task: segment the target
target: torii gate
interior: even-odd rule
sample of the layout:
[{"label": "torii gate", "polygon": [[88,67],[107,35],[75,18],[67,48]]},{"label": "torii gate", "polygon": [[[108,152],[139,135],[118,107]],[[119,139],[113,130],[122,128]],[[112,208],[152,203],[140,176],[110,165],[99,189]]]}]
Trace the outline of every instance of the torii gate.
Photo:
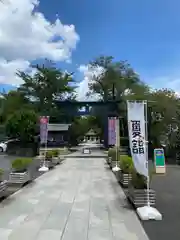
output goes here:
[{"label": "torii gate", "polygon": [[[104,144],[105,148],[108,148],[108,118],[111,117],[118,117],[118,104],[122,102],[119,99],[117,102],[113,96],[113,100],[103,101],[71,101],[73,100],[58,101],[57,99],[56,104],[60,106],[60,107],[73,108],[79,108],[78,114],[77,113],[75,113],[80,116],[87,115],[91,114],[91,108],[94,106],[106,106],[105,110],[104,125],[105,129],[104,136]],[[84,109],[83,111],[81,110]]]}]

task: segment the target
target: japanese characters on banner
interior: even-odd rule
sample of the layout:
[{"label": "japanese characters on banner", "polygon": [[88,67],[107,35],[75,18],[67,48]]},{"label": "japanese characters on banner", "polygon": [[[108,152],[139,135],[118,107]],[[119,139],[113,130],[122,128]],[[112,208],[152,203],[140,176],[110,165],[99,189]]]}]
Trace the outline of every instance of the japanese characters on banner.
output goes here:
[{"label": "japanese characters on banner", "polygon": [[116,145],[116,118],[112,117],[113,118],[108,118],[108,145]]},{"label": "japanese characters on banner", "polygon": [[49,121],[49,117],[47,116],[41,116],[40,119],[40,142],[41,144],[45,144],[47,141],[48,127]]},{"label": "japanese characters on banner", "polygon": [[128,100],[127,104],[128,114],[128,122],[129,138],[131,153],[134,165],[138,173],[139,173],[147,177],[148,175],[148,167],[147,165],[145,139],[146,139],[145,132],[145,121],[144,102],[129,102]]}]

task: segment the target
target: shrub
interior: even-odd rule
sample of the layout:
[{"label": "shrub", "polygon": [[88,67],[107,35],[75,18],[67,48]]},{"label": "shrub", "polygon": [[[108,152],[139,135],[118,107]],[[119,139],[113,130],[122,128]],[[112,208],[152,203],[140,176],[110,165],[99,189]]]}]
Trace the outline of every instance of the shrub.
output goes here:
[{"label": "shrub", "polygon": [[133,163],[132,158],[127,155],[120,155],[120,167],[123,173],[131,173],[133,168]]},{"label": "shrub", "polygon": [[[132,174],[132,178],[131,183],[134,188],[139,189],[146,189],[147,187],[147,178],[144,176],[138,173],[137,172],[133,167]],[[152,171],[149,171],[149,181],[151,182],[153,174],[154,174],[154,170],[150,170]]]},{"label": "shrub", "polygon": [[0,181],[1,181],[3,173],[4,173],[4,170],[0,168]]},{"label": "shrub", "polygon": [[32,158],[19,158],[15,159],[12,163],[12,168],[18,172],[22,172],[27,171],[27,169],[32,162]]},{"label": "shrub", "polygon": [[47,161],[51,161],[53,156],[53,151],[51,150],[47,151],[45,154],[45,158]]},{"label": "shrub", "polygon": [[54,157],[58,157],[59,155],[59,150],[57,149],[53,149],[52,152],[52,156]]},{"label": "shrub", "polygon": [[[111,157],[112,159],[112,161],[114,161],[118,160],[119,158],[120,153],[119,155],[119,149],[118,149],[114,147],[115,148],[110,148],[108,151],[108,157]],[[118,150],[118,155],[117,153]],[[118,159],[117,158],[118,156]]]}]

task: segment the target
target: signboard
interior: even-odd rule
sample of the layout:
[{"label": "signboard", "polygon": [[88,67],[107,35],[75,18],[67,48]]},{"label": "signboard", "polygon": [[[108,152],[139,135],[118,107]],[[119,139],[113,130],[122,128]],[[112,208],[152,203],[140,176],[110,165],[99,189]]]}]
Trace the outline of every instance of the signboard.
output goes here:
[{"label": "signboard", "polygon": [[165,161],[164,150],[161,148],[157,149],[154,149],[154,161],[155,165],[156,173],[165,173],[166,171],[165,165]]},{"label": "signboard", "polygon": [[83,150],[84,155],[85,154],[90,154],[91,153],[90,150],[91,149],[85,148]]},{"label": "signboard", "polygon": [[41,116],[40,119],[40,143],[43,144],[47,143],[48,128],[49,118],[48,116]]},{"label": "signboard", "polygon": [[108,145],[113,146],[111,145],[116,145],[116,119],[115,117],[113,118],[108,118]]},{"label": "signboard", "polygon": [[78,114],[79,116],[83,116],[90,115],[90,114],[92,107],[88,105],[81,107],[78,109]]}]

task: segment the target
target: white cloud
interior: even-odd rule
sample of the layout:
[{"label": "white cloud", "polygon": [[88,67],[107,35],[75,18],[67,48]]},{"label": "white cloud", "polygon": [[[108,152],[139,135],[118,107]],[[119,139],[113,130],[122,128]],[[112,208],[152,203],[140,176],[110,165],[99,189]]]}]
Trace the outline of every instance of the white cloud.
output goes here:
[{"label": "white cloud", "polygon": [[166,76],[159,76],[152,79],[148,81],[150,86],[153,88],[151,89],[156,89],[167,88],[172,90],[178,95],[180,95],[180,74],[176,73],[177,74],[172,73],[172,75]]},{"label": "white cloud", "polygon": [[47,58],[54,61],[65,61],[70,62],[72,50],[76,48],[79,37],[75,30],[74,25],[63,25],[58,17],[54,23],[47,20],[43,14],[37,10],[39,3],[37,0],[8,0],[8,1],[0,4],[1,13],[0,16],[0,51],[1,55],[0,64],[0,82],[6,82],[16,84],[15,81],[19,81],[18,77],[12,77],[16,71],[16,67],[22,70],[28,69],[29,65],[32,60]]},{"label": "white cloud", "polygon": [[17,70],[25,71],[26,70],[29,68],[29,62],[24,60],[13,60],[8,62],[4,59],[0,59],[0,83],[4,83],[13,85],[17,86],[22,83],[22,80],[15,74]]},{"label": "white cloud", "polygon": [[86,97],[86,95],[89,90],[88,84],[93,81],[93,77],[96,76],[96,77],[102,73],[103,71],[104,70],[100,67],[93,67],[90,65],[80,65],[78,69],[80,73],[84,74],[83,75],[83,79],[79,84],[77,90],[77,97],[79,101],[87,100],[92,101],[97,99],[98,97],[98,95],[94,95],[92,96]]},{"label": "white cloud", "polygon": [[179,76],[175,77],[164,78],[165,82],[165,84],[164,88],[166,88],[170,89],[174,91],[179,98],[180,96],[180,76],[178,77]]}]

